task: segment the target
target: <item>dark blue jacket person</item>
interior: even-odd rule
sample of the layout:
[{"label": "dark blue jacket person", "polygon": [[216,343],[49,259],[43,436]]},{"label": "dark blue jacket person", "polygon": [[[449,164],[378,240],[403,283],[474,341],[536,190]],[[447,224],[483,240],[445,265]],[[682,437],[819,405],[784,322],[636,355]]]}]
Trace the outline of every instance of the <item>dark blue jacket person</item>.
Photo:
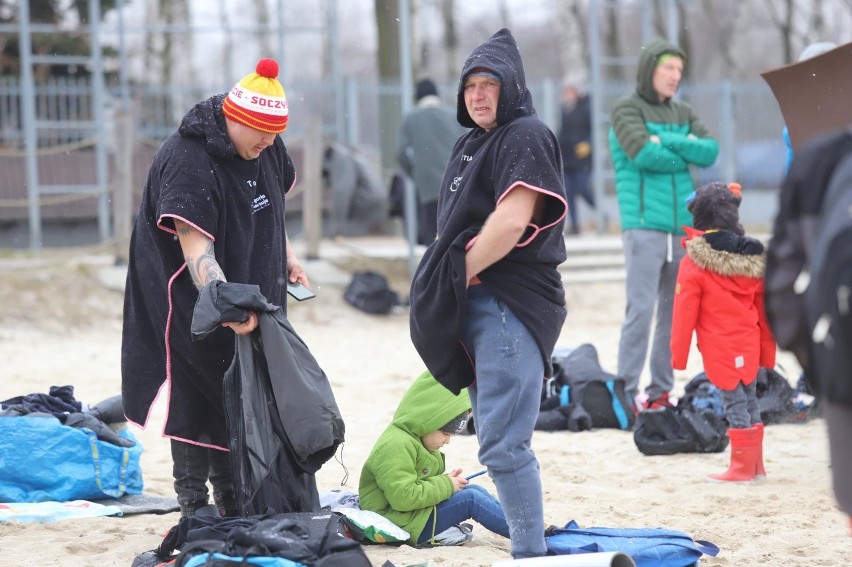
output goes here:
[{"label": "dark blue jacket person", "polygon": [[554,134],[536,117],[517,45],[509,29],[502,29],[473,51],[465,63],[458,87],[457,118],[461,125],[472,129],[456,142],[442,182],[438,213],[438,237],[425,253],[411,285],[411,336],[416,349],[435,378],[454,393],[468,386],[480,448],[479,457],[493,479],[510,527],[513,558],[545,556],[543,505],[539,465],[530,445],[538,410],[543,379],[551,373],[550,357],[566,314],[564,293],[557,267],[565,258],[563,229],[566,207],[558,145]]}]

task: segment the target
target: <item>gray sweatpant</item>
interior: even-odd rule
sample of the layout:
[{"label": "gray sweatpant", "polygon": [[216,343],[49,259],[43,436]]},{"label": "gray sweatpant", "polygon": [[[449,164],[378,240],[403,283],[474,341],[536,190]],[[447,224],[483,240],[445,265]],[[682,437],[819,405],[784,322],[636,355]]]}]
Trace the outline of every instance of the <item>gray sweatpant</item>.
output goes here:
[{"label": "gray sweatpant", "polygon": [[656,306],[656,320],[650,358],[651,383],[646,389],[647,396],[652,400],[671,390],[674,384],[670,346],[673,301],[679,263],[685,252],[680,242],[681,236],[659,231],[642,229],[629,229],[622,234],[626,268],[626,310],[620,337],[618,359],[618,375],[625,380],[626,392],[630,400],[638,394],[640,377],[646,361],[651,324]]}]

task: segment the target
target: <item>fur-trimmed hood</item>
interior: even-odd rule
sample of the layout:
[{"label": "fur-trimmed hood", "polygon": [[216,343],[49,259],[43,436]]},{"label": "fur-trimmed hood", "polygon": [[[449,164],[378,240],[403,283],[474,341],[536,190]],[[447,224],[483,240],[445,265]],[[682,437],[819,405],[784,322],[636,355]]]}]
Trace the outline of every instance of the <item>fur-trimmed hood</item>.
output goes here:
[{"label": "fur-trimmed hood", "polygon": [[705,233],[687,240],[686,245],[687,254],[699,268],[727,277],[737,277],[762,278],[765,270],[765,252],[763,244],[757,239],[746,236],[741,236],[726,230],[719,230]]}]

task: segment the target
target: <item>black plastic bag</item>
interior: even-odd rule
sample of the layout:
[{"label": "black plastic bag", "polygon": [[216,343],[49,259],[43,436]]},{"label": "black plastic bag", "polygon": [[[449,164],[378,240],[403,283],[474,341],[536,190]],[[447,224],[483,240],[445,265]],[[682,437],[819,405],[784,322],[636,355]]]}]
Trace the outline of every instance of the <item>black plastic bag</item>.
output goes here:
[{"label": "black plastic bag", "polygon": [[725,421],[711,410],[688,407],[666,407],[642,412],[637,418],[634,430],[634,441],[638,449],[645,455],[669,455],[679,453],[713,453],[722,451],[728,446],[727,427]]},{"label": "black plastic bag", "polygon": [[389,288],[387,279],[381,274],[370,271],[362,271],[354,273],[351,281],[344,291],[344,300],[351,305],[365,312],[373,314],[389,314],[395,305],[399,305],[399,298],[397,293]]}]

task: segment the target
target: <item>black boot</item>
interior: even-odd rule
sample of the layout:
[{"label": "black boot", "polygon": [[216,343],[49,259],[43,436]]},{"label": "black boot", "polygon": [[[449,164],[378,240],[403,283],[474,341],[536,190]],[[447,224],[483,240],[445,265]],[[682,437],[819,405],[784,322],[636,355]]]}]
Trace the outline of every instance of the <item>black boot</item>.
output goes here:
[{"label": "black boot", "polygon": [[238,504],[235,492],[233,491],[223,491],[219,492],[214,489],[214,501],[221,517],[238,517],[240,516]]}]

